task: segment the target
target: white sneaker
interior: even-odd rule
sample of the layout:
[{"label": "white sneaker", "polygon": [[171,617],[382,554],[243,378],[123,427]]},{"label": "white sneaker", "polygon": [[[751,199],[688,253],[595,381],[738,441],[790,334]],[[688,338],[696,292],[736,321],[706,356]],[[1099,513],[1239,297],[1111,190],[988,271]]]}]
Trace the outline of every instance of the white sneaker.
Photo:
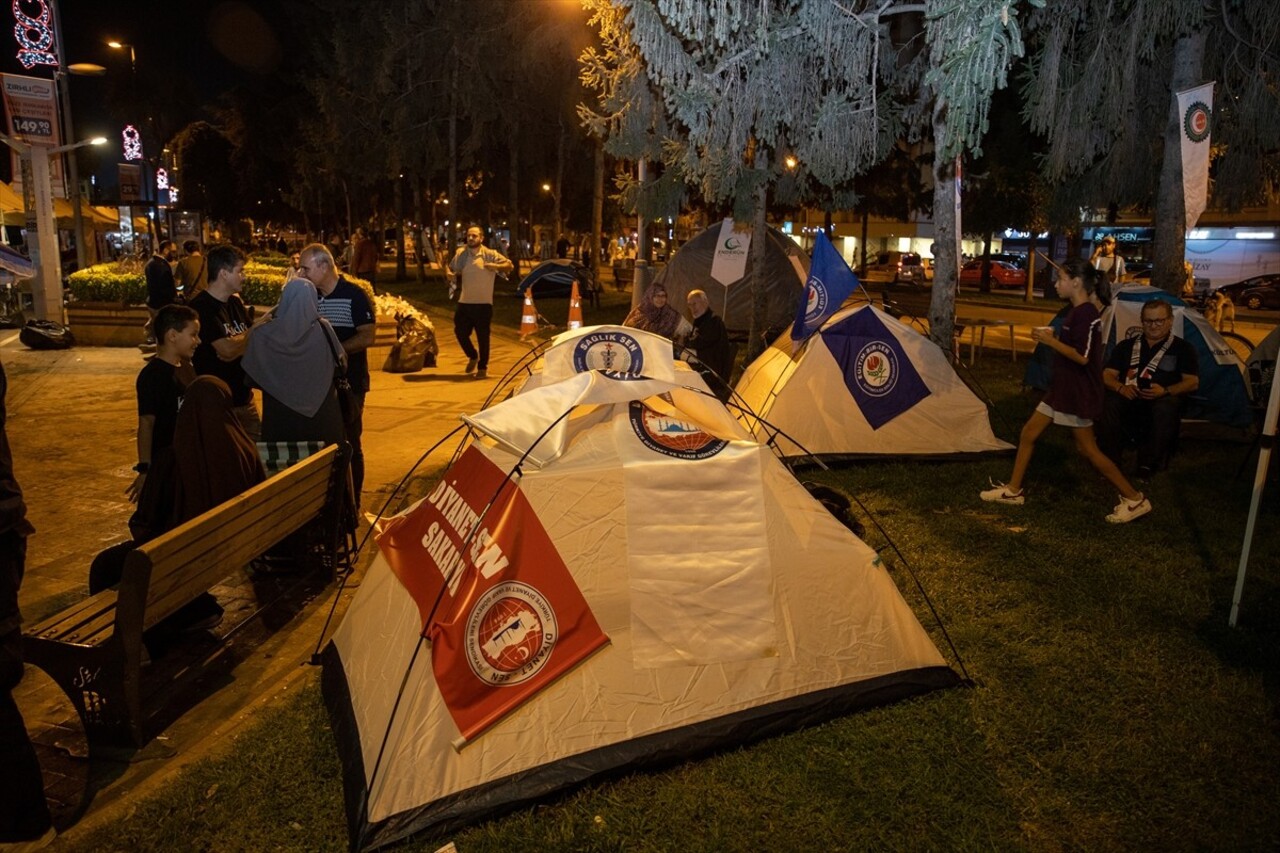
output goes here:
[{"label": "white sneaker", "polygon": [[982,501],[1002,503],[1012,505],[1023,505],[1025,501],[1025,491],[1021,490],[1016,493],[1010,491],[1005,484],[998,484],[992,481],[992,488],[979,493]]},{"label": "white sneaker", "polygon": [[1120,503],[1115,507],[1113,513],[1106,517],[1107,521],[1114,524],[1121,524],[1130,522],[1151,512],[1153,508],[1151,502],[1143,495],[1138,501],[1130,501],[1122,498]]}]

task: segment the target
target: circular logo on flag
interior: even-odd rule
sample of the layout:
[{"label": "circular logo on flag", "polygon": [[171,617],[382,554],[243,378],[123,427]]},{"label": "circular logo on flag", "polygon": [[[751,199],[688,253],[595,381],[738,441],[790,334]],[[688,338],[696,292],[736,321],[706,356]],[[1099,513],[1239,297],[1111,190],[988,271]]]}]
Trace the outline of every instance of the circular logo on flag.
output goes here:
[{"label": "circular logo on flag", "polygon": [[613,332],[599,332],[586,335],[577,341],[573,353],[573,363],[575,371],[603,370],[621,373],[642,373],[644,364],[643,352],[637,339],[625,333]]},{"label": "circular logo on flag", "polygon": [[1203,142],[1211,133],[1211,119],[1210,108],[1202,101],[1195,101],[1186,110],[1183,121],[1184,132],[1188,139],[1194,143]]},{"label": "circular logo on flag", "polygon": [[1127,329],[1125,333],[1125,339],[1132,339],[1142,335],[1142,326],[1132,326]]},{"label": "circular logo on flag", "polygon": [[629,415],[635,434],[644,445],[655,452],[675,458],[695,460],[706,459],[718,453],[729,443],[700,429],[696,425],[661,414],[638,401],[631,401]]},{"label": "circular logo on flag", "polygon": [[467,658],[474,675],[493,686],[504,686],[522,683],[537,674],[547,663],[558,638],[558,627],[554,611],[546,597],[532,586],[514,581],[507,581],[498,584],[483,594],[473,607],[466,623],[465,648]]},{"label": "circular logo on flag", "polygon": [[805,323],[810,324],[825,312],[828,300],[828,294],[821,280],[812,274],[806,287],[806,300]]},{"label": "circular logo on flag", "polygon": [[898,358],[895,352],[886,344],[880,341],[872,341],[861,349],[855,359],[855,379],[861,389],[870,396],[878,397],[886,395],[891,392],[896,384],[899,374]]},{"label": "circular logo on flag", "polygon": [[725,250],[732,252],[738,250],[741,245],[741,241],[739,238],[731,236],[724,241],[723,245]]}]

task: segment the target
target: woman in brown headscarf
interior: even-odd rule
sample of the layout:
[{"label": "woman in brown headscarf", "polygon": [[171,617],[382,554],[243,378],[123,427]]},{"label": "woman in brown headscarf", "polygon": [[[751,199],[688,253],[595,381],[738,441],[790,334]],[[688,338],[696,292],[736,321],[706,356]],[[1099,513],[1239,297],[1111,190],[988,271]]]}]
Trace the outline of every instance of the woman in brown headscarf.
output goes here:
[{"label": "woman in brown headscarf", "polygon": [[655,333],[674,340],[683,318],[679,312],[668,304],[668,296],[665,286],[654,283],[650,285],[643,295],[640,302],[629,314],[624,321],[625,326]]},{"label": "woman in brown headscarf", "polygon": [[175,524],[180,524],[232,498],[265,479],[266,475],[255,444],[240,425],[232,409],[230,388],[222,380],[211,376],[200,376],[188,387],[176,424],[174,438],[177,474],[175,510]]}]

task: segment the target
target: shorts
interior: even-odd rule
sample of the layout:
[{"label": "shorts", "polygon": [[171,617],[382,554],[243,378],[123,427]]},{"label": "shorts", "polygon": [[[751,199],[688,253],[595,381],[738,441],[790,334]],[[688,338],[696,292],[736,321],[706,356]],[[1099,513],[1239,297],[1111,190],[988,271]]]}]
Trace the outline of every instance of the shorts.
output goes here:
[{"label": "shorts", "polygon": [[1072,428],[1089,428],[1093,426],[1093,420],[1066,413],[1057,411],[1042,401],[1037,407],[1036,411],[1052,419],[1052,423]]}]

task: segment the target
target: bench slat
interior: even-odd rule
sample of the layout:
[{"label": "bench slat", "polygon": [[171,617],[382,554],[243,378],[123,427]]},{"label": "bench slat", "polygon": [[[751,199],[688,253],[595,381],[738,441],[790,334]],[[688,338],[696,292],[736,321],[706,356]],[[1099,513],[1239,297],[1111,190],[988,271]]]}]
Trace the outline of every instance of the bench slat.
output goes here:
[{"label": "bench slat", "polygon": [[148,594],[145,627],[149,627],[238,569],[242,568],[265,551],[300,528],[324,506],[323,494],[316,501],[313,496],[303,495],[296,501],[279,507],[279,512],[261,517],[249,525],[227,532],[227,538],[210,544],[197,558],[158,578],[153,575]]},{"label": "bench slat", "polygon": [[232,573],[320,513],[328,494],[337,447],[330,447],[135,550],[127,556],[122,589],[121,621],[139,625],[141,630],[151,627],[199,594]]},{"label": "bench slat", "polygon": [[37,637],[45,640],[86,645],[97,645],[109,638],[114,621],[117,598],[115,589],[109,589],[88,598],[32,627],[26,632],[28,636]]}]

